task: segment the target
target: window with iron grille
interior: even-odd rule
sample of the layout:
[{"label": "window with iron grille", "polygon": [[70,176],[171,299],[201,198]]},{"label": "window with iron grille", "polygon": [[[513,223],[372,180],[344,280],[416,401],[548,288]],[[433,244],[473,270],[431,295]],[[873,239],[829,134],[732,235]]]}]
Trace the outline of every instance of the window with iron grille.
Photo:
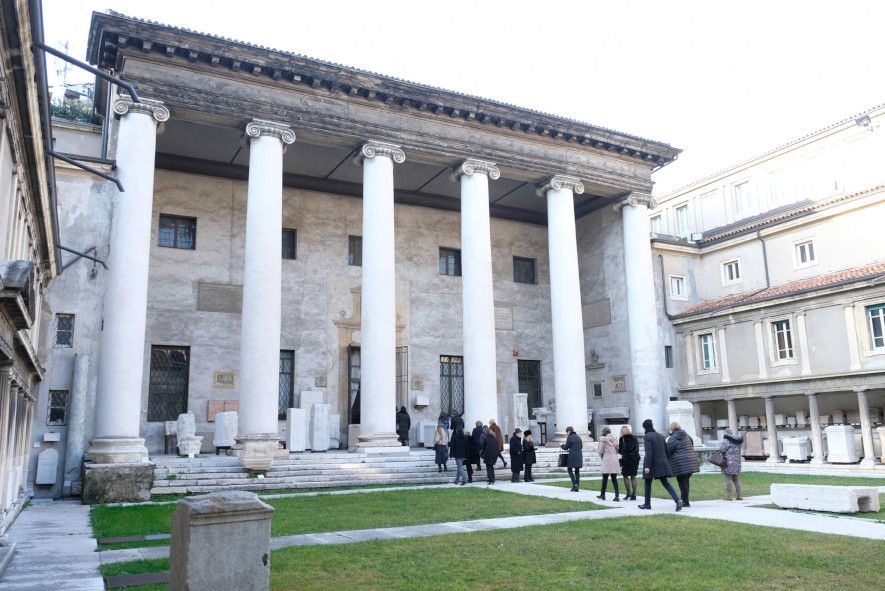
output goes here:
[{"label": "window with iron grille", "polygon": [[158,246],[164,247],[183,249],[195,249],[196,219],[185,217],[161,214],[159,218],[158,239]]},{"label": "window with iron grille", "polygon": [[348,402],[349,408],[349,418],[350,424],[360,424],[360,398],[361,376],[361,352],[359,347],[351,345],[348,349],[348,392],[349,398]]},{"label": "window with iron grille", "polygon": [[75,314],[56,314],[56,338],[55,345],[58,347],[72,347],[73,345]]},{"label": "window with iron grille", "polygon": [[396,387],[397,409],[403,406],[408,407],[409,371],[409,358],[407,346],[401,346],[396,348],[396,377],[397,375]]},{"label": "window with iron grille", "polygon": [[282,259],[295,260],[297,257],[297,229],[282,229]]},{"label": "window with iron grille", "polygon": [[461,276],[461,251],[457,249],[447,248],[439,248],[439,275],[457,276]]},{"label": "window with iron grille", "polygon": [[528,284],[536,284],[535,259],[519,257],[513,256],[513,272],[514,282]]},{"label": "window with iron grille", "polygon": [[455,413],[464,414],[464,384],[463,357],[459,356],[442,355],[440,359],[440,413],[447,413],[451,416]]},{"label": "window with iron grille", "polygon": [[290,350],[280,350],[279,380],[278,403],[278,420],[285,420],[288,409],[294,407],[294,351]]},{"label": "window with iron grille", "polygon": [[527,403],[530,415],[530,418],[535,418],[533,409],[538,408],[543,406],[541,381],[541,362],[537,360],[518,360],[518,388],[519,392],[527,394]]},{"label": "window with iron grille", "polygon": [[188,401],[190,348],[182,346],[156,346],[151,347],[151,358],[148,405],[148,421],[153,422],[177,420],[178,415],[187,412]]},{"label": "window with iron grille", "polygon": [[600,382],[594,382],[591,384],[592,390],[592,398],[599,399],[603,398],[603,384]]},{"label": "window with iron grille", "polygon": [[362,236],[354,236],[350,235],[348,239],[348,266],[362,266]]},{"label": "window with iron grille", "polygon": [[665,345],[664,349],[665,359],[665,368],[673,368],[673,347],[669,345]]},{"label": "window with iron grille", "polygon": [[47,426],[65,426],[67,422],[69,391],[65,390],[49,390],[49,398],[47,422]]}]

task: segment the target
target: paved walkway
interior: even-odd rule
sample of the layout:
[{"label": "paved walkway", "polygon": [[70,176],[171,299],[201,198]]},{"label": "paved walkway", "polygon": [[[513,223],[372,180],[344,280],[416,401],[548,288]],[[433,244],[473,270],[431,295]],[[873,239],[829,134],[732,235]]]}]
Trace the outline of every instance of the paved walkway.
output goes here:
[{"label": "paved walkway", "polygon": [[99,558],[89,519],[89,506],[82,505],[77,501],[58,501],[54,502],[36,502],[21,513],[9,531],[10,541],[17,543],[16,552],[0,583],[0,591],[104,591],[104,584],[98,570]]}]

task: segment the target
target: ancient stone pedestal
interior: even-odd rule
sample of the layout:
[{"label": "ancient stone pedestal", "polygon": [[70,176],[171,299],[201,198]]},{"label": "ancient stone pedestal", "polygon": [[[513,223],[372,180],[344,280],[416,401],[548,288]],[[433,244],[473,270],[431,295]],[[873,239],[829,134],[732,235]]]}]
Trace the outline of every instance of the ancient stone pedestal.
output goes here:
[{"label": "ancient stone pedestal", "polygon": [[742,428],[747,428],[749,425],[749,416],[747,415],[740,415],[738,418],[738,426]]},{"label": "ancient stone pedestal", "polygon": [[241,591],[264,591],[269,589],[271,520],[274,509],[260,500],[256,494],[243,491],[229,491],[188,498],[179,501],[174,514],[170,552],[170,591],[219,591],[229,589]]},{"label": "ancient stone pedestal", "polygon": [[513,394],[512,404],[513,422],[513,428],[519,428],[524,431],[529,428],[529,419],[527,402],[528,394],[524,393]]},{"label": "ancient stone pedestal", "polygon": [[677,422],[686,433],[691,436],[695,445],[701,445],[702,441],[699,433],[696,433],[694,417],[694,406],[690,401],[684,400],[668,401],[666,408],[668,419],[668,425],[661,426],[664,430],[671,422]]},{"label": "ancient stone pedestal", "polygon": [[291,452],[302,452],[306,450],[307,446],[307,431],[305,427],[307,423],[308,411],[300,408],[291,408],[287,410],[287,449]]},{"label": "ancient stone pedestal", "polygon": [[35,485],[51,485],[55,484],[57,477],[59,457],[58,451],[54,448],[50,447],[40,452],[38,456],[35,480]]},{"label": "ancient stone pedestal", "polygon": [[785,426],[786,422],[784,414],[775,414],[775,424],[777,427],[781,427]]},{"label": "ancient stone pedestal", "polygon": [[795,415],[796,421],[796,427],[803,427],[807,426],[805,412],[802,410],[799,411],[796,411]]},{"label": "ancient stone pedestal", "polygon": [[811,448],[809,439],[806,437],[784,437],[782,440],[783,448],[783,452],[788,461],[807,461],[810,455]]},{"label": "ancient stone pedestal", "polygon": [[238,413],[235,411],[226,411],[215,414],[215,428],[213,440],[214,447],[231,447],[236,444],[236,438],[238,427]]},{"label": "ancient stone pedestal", "polygon": [[341,418],[341,414],[330,414],[328,422],[329,426],[329,437],[330,439],[329,448],[337,451],[340,447],[340,430],[339,430]]},{"label": "ancient stone pedestal", "polygon": [[202,444],[203,436],[195,436],[195,416],[191,413],[183,413],[178,416],[177,425],[179,454],[192,458],[199,453]]},{"label": "ancient stone pedestal", "polygon": [[750,416],[748,420],[748,426],[751,428],[759,428],[761,423],[764,422],[764,418],[760,418],[759,416]]},{"label": "ancient stone pedestal", "polygon": [[840,410],[834,410],[831,412],[832,422],[834,425],[843,424],[845,423],[845,415],[844,411]]},{"label": "ancient stone pedestal", "polygon": [[777,483],[771,485],[770,490],[772,502],[782,508],[793,508],[805,510],[834,512],[841,513],[876,512],[880,511],[879,492],[877,487],[782,484]]},{"label": "ancient stone pedestal", "polygon": [[330,448],[329,425],[329,418],[331,407],[329,404],[312,404],[310,424],[310,442],[312,451],[326,451]]},{"label": "ancient stone pedestal", "polygon": [[271,467],[276,451],[279,446],[279,440],[277,434],[257,434],[255,435],[241,436],[237,437],[237,442],[241,447],[237,454],[245,468],[251,472],[258,473],[264,473]]},{"label": "ancient stone pedestal", "polygon": [[82,495],[82,504],[94,504],[118,502],[142,502],[150,500],[150,490],[153,484],[154,472],[154,464],[150,462],[126,463],[103,464],[85,463],[84,468],[84,481]]},{"label": "ancient stone pedestal", "polygon": [[857,463],[859,459],[855,446],[854,426],[848,425],[833,425],[825,428],[828,450],[827,461],[833,463]]}]

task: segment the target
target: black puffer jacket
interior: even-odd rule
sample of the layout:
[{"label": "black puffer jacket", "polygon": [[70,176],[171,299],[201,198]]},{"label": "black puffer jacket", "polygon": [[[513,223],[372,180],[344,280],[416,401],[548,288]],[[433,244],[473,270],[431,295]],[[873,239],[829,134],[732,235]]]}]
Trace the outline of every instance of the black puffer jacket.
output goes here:
[{"label": "black puffer jacket", "polygon": [[670,467],[673,475],[678,476],[689,475],[700,471],[699,459],[697,454],[694,450],[692,439],[684,430],[680,429],[671,433],[666,444]]}]

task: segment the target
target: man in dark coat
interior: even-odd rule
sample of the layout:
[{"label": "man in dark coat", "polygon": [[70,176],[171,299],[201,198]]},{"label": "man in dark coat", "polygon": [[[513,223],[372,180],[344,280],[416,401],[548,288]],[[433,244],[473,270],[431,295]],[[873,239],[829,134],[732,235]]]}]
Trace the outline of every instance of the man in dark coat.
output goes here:
[{"label": "man in dark coat", "polygon": [[650,509],[651,489],[653,479],[658,479],[669,493],[676,504],[676,511],[682,510],[682,504],[673,488],[667,479],[672,473],[667,457],[665,440],[663,436],[655,431],[651,419],[647,419],[642,423],[645,430],[643,474],[645,481],[645,503],[639,506],[640,509]]},{"label": "man in dark coat", "polygon": [[512,475],[511,482],[515,483],[520,482],[520,476],[523,466],[523,448],[521,435],[522,433],[521,429],[516,428],[509,441],[509,453],[511,461],[510,465]]},{"label": "man in dark coat", "polygon": [[411,425],[410,417],[406,410],[406,406],[401,406],[396,415],[396,428],[399,440],[403,446],[409,446],[409,433]]},{"label": "man in dark coat", "polygon": [[532,430],[526,430],[524,434],[523,445],[523,461],[525,469],[524,478],[524,482],[534,482],[531,471],[532,465],[536,463],[536,446],[532,438]]},{"label": "man in dark coat", "polygon": [[453,415],[451,419],[451,429],[454,430],[460,428],[463,430],[465,427],[464,421],[461,414],[456,412]]},{"label": "man in dark coat", "polygon": [[582,445],[582,441],[571,426],[566,427],[567,438],[565,444],[561,445],[561,449],[569,451],[566,466],[573,485],[571,489],[572,492],[579,492],[580,474],[580,469],[583,465]]},{"label": "man in dark coat", "polygon": [[482,449],[484,439],[485,431],[482,421],[476,420],[475,427],[472,432],[472,438],[473,438],[477,454],[475,457],[476,461],[477,470],[481,470],[481,464],[480,453]]},{"label": "man in dark coat", "polygon": [[481,451],[481,455],[486,467],[488,484],[491,485],[495,483],[495,473],[494,466],[500,454],[500,449],[498,446],[498,441],[494,433],[489,428],[484,435]]}]

